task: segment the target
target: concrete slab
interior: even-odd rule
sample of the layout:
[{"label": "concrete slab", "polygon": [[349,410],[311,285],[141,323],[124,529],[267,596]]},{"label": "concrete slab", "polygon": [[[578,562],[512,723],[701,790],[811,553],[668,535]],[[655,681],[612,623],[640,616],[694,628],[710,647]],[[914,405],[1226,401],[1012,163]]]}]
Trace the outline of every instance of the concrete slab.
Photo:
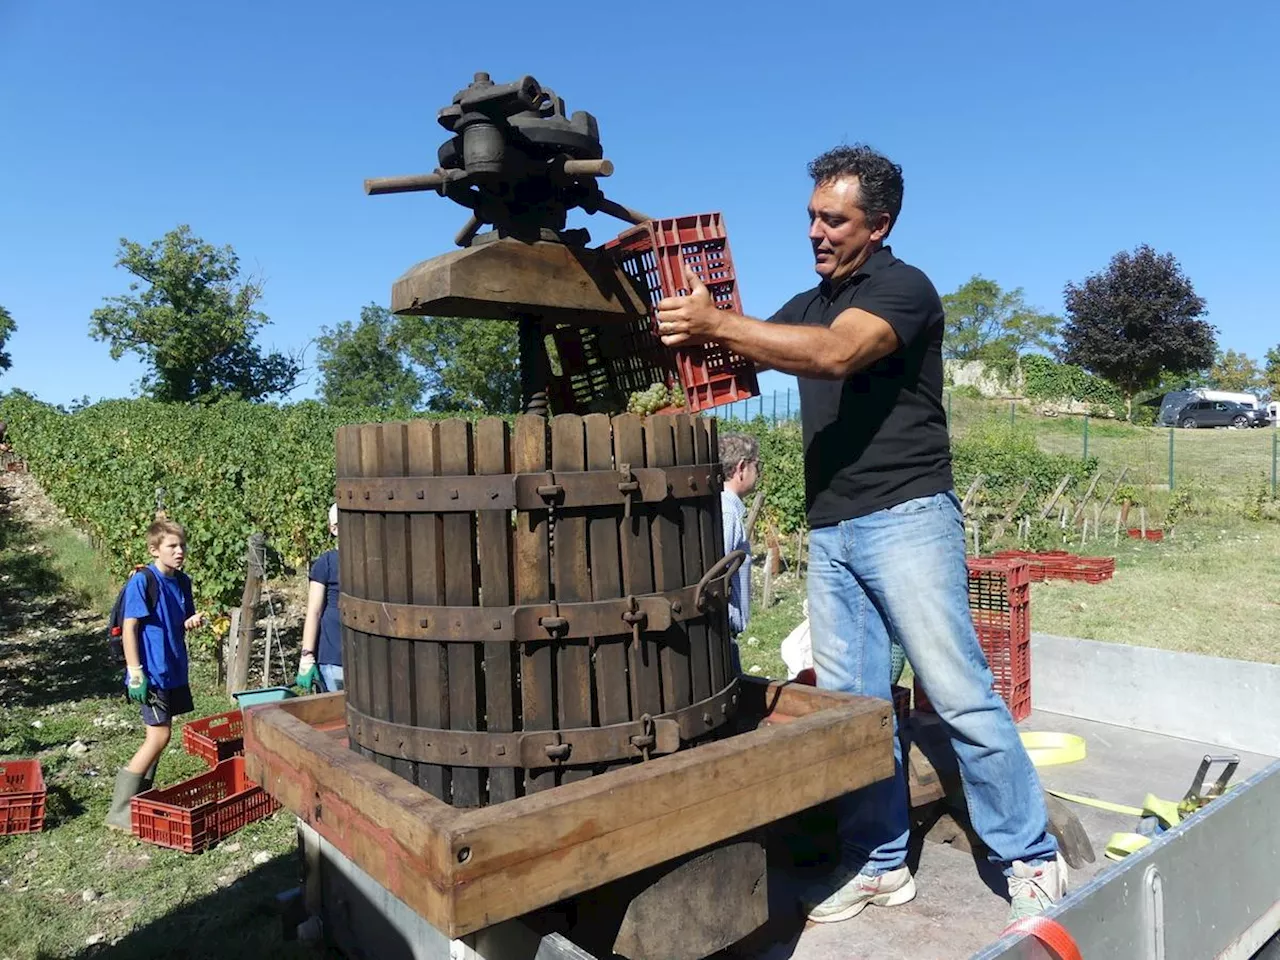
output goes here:
[{"label": "concrete slab", "polygon": [[[769,874],[772,920],[769,928],[723,956],[745,960],[961,960],[997,939],[1005,923],[1008,908],[1001,874],[985,862],[949,846],[917,841],[918,863],[914,864],[919,892],[916,901],[898,908],[869,908],[855,919],[838,924],[802,926],[796,914],[796,894],[806,877],[780,866]],[[1241,780],[1265,768],[1273,758],[1173,737],[1038,711],[1018,726],[1021,730],[1072,733],[1085,737],[1089,755],[1078,763],[1040,769],[1042,781],[1047,787],[1139,807],[1147,792],[1175,801],[1184,795],[1204,754],[1238,753],[1241,762],[1235,778]],[[1101,855],[1107,839],[1114,832],[1134,829],[1134,818],[1072,804],[1096,849],[1096,861],[1085,870],[1071,872],[1073,888],[1115,865]]]}]

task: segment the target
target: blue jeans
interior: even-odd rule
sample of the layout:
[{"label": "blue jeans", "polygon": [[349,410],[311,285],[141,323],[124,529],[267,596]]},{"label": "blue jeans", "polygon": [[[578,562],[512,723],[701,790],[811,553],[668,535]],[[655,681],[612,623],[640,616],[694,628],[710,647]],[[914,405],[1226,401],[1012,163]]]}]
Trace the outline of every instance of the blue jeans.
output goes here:
[{"label": "blue jeans", "polygon": [[[970,615],[962,512],[953,491],[919,499],[811,532],[808,591],[814,661],[819,687],[890,700],[890,638],[899,641],[942,721],[947,725],[956,754],[972,826],[990,850],[990,859],[1006,868],[1016,859],[1032,864],[1055,858],[1057,841],[1047,830],[1047,813],[1039,780],[1003,700],[993,691],[993,678],[980,647]],[[898,868],[906,861],[909,831],[908,800],[899,739],[894,736],[895,776],[846,796],[841,802],[840,825],[845,860],[871,876]]]},{"label": "blue jeans", "polygon": [[321,663],[317,665],[324,692],[335,692],[344,690],[343,666],[339,665]]}]

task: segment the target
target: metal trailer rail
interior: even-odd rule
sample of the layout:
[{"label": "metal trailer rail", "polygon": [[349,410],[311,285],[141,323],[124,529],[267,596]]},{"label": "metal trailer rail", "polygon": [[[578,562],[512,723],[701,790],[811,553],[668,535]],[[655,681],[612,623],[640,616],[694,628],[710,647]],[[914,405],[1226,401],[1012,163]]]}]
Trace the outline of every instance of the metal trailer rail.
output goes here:
[{"label": "metal trailer rail", "polygon": [[[1074,937],[1085,960],[1280,960],[1280,761],[1280,667],[1062,638],[1035,636],[1035,712],[1023,728],[1083,733],[1090,742],[1089,762],[1040,771],[1047,786],[1128,802],[1149,789],[1165,796],[1186,783],[1200,754],[1223,747],[1241,752],[1242,769],[1253,773],[1202,811],[1117,865],[1102,859],[1102,845],[1111,830],[1129,829],[1117,815],[1080,808],[1097,853],[1097,862],[1072,877],[1077,886],[1049,915]],[[869,910],[848,924],[797,926],[765,941],[753,937],[724,955],[742,960],[893,960],[971,957],[975,960],[1030,960],[1054,955],[1031,939],[1011,937],[987,942],[1000,927],[1006,907],[995,892],[999,877],[978,881],[981,865],[949,846],[925,843],[920,867],[921,895],[914,904],[889,910]],[[349,958],[435,960],[597,960],[561,935],[537,930],[535,917],[518,918],[451,941],[303,824],[299,824],[300,846],[306,865],[308,908],[320,919],[327,940]],[[789,897],[788,878],[770,873],[772,911],[780,914]]]}]

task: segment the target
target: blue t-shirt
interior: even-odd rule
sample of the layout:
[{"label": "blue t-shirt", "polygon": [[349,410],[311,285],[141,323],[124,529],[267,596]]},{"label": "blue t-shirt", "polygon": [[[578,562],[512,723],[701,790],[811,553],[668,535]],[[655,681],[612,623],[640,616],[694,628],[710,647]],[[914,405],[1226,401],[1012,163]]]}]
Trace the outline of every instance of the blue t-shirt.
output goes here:
[{"label": "blue t-shirt", "polygon": [[177,575],[165,576],[152,563],[151,568],[159,587],[155,611],[148,611],[146,596],[147,574],[141,570],[135,573],[126,587],[123,617],[139,620],[139,643],[141,664],[151,687],[164,690],[177,688],[188,684],[188,657],[185,641],[185,620],[194,615],[195,611]]},{"label": "blue t-shirt", "polygon": [[310,569],[310,580],[324,585],[326,589],[320,624],[320,634],[317,647],[316,660],[320,664],[342,665],[342,653],[339,611],[339,562],[337,549],[325,552],[315,560]]}]

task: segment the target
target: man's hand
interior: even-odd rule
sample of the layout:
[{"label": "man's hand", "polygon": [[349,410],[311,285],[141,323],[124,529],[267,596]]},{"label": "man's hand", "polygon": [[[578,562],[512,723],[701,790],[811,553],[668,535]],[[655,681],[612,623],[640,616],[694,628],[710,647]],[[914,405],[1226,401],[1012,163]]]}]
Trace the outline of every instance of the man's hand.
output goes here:
[{"label": "man's hand", "polygon": [[128,675],[127,694],[129,699],[140,704],[145,704],[147,696],[148,685],[145,673],[141,666],[127,666]]},{"label": "man's hand", "polygon": [[194,630],[204,626],[206,621],[202,613],[198,612],[183,622],[185,630]]},{"label": "man's hand", "polygon": [[295,679],[295,685],[305,690],[311,691],[318,684],[318,671],[314,654],[305,650],[301,655],[297,675]]},{"label": "man's hand", "polygon": [[660,339],[665,346],[695,345],[718,339],[717,333],[724,318],[723,312],[717,308],[709,291],[703,282],[682,261],[682,266],[685,285],[690,291],[689,295],[663,298],[658,304],[656,310]]}]

